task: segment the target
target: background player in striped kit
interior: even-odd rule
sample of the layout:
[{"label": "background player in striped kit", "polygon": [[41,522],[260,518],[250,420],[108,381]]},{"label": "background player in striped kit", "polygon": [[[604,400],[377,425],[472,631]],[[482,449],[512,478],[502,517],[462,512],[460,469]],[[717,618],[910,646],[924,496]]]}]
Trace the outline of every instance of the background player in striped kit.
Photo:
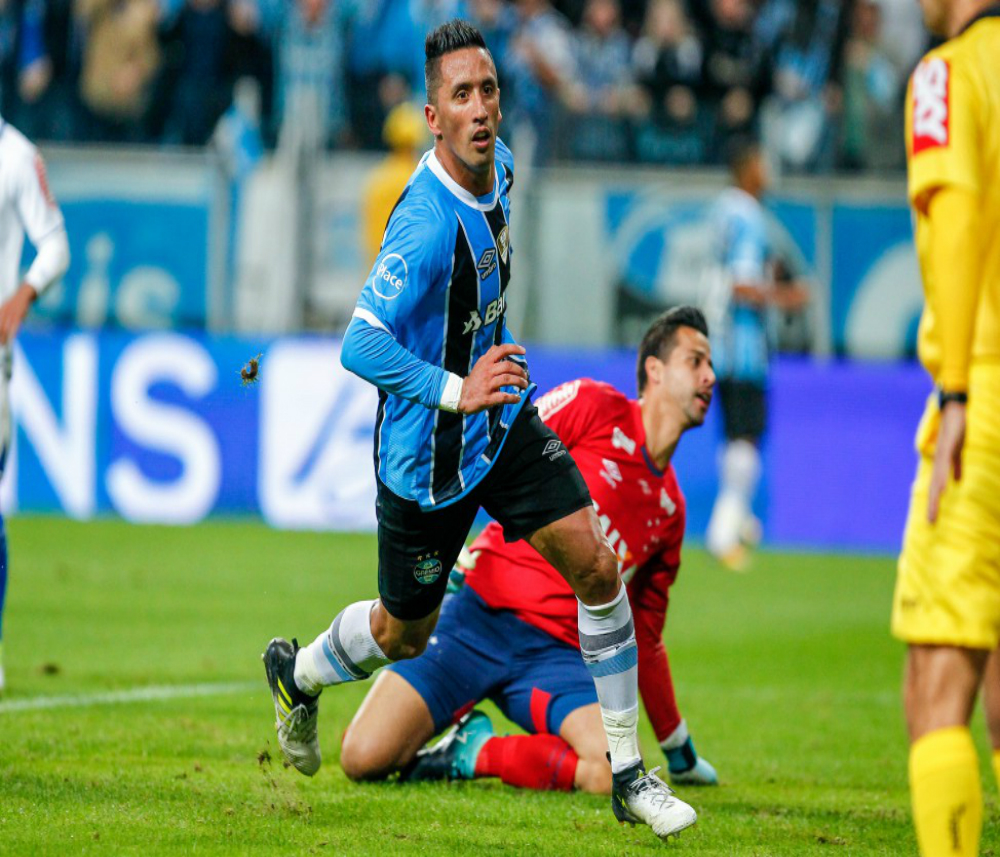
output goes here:
[{"label": "background player in striped kit", "polygon": [[[66,272],[70,259],[69,246],[62,214],[48,187],[43,159],[33,144],[11,125],[0,119],[0,302],[0,450],[0,474],[6,459],[11,432],[9,386],[12,370],[12,343],[33,302]],[[2,619],[7,582],[7,546],[3,520],[0,516],[0,693],[4,690]],[[18,277],[25,232],[38,254],[22,279]]]},{"label": "background player in striped kit", "polygon": [[745,568],[748,547],[759,543],[761,525],[752,510],[761,473],[760,443],[766,428],[770,345],[769,316],[771,306],[787,312],[801,312],[809,298],[807,288],[796,282],[777,284],[774,274],[774,253],[767,231],[766,212],[761,201],[769,186],[769,175],[762,148],[751,139],[736,140],[730,145],[729,162],[732,184],[718,198],[712,213],[717,239],[716,262],[707,310],[711,324],[725,439],[719,458],[719,488],[706,535],[706,547],[722,563],[735,571]]},{"label": "background player in striped kit", "polygon": [[576,592],[581,649],[595,680],[613,768],[612,808],[618,820],[647,823],[663,839],[694,823],[696,814],[653,774],[645,774],[637,743],[638,702],[635,631],[627,597],[582,477],[570,456],[555,454],[563,444],[537,417],[523,354],[505,327],[506,290],[510,275],[509,192],[514,180],[514,157],[496,136],[501,117],[495,66],[479,32],[465,22],[453,21],[429,34],[426,44],[427,121],[436,145],[422,159],[389,220],[381,250],[363,290],[344,340],[342,363],[381,390],[375,441],[378,482],[379,599],[351,604],[305,650],[276,637],[263,655],[275,708],[279,743],[287,759],[301,772],[312,776],[322,762],[317,734],[318,695],[324,686],[365,679],[378,667],[421,654],[435,626],[448,577],[480,506],[502,523],[508,540],[525,539],[563,574]]},{"label": "background player in striped kit", "polygon": [[[394,665],[380,675],[344,737],[341,762],[351,778],[376,780],[400,768],[407,780],[499,777],[508,784],[537,789],[578,789],[607,793],[611,787],[611,772],[604,754],[604,738],[594,685],[580,657],[574,594],[561,575],[525,542],[505,543],[502,528],[493,522],[459,560],[465,585],[447,600],[428,650],[419,658]],[[682,433],[703,423],[714,385],[707,326],[700,310],[681,306],[662,315],[649,328],[640,346],[637,369],[639,400],[633,400],[609,385],[582,379],[563,384],[538,401],[540,416],[560,437],[585,476],[602,524],[620,559],[637,630],[640,693],[675,783],[712,785],[718,781],[713,767],[698,755],[677,704],[663,634],[670,589],[677,576],[686,521],[685,504],[671,461]],[[486,714],[468,709],[487,697],[530,734],[496,738]],[[426,740],[461,716],[458,726],[435,746],[415,756]]]}]

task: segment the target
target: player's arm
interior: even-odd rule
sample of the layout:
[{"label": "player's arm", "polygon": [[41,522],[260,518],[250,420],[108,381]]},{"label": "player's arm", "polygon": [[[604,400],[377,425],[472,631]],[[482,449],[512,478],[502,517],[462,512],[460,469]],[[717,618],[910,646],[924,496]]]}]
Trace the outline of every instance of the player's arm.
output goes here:
[{"label": "player's arm", "polygon": [[[932,56],[922,61],[912,76],[908,102],[913,108],[907,111],[908,177],[910,200],[924,219],[925,241],[921,260],[932,316],[940,332],[941,360],[937,381],[945,394],[966,394],[982,272],[982,234],[979,209],[981,197],[991,190],[982,186],[981,159],[981,126],[983,113],[977,88],[962,64]],[[966,422],[965,403],[957,400],[943,404],[929,489],[927,516],[932,523],[936,520],[941,496],[951,474],[960,479]],[[917,116],[920,105],[935,108]]]},{"label": "player's arm", "polygon": [[932,523],[936,521],[941,497],[952,473],[957,481],[963,473],[961,460],[966,428],[966,405],[964,397],[967,393],[976,315],[981,290],[982,258],[979,199],[969,188],[959,185],[946,185],[935,191],[927,203],[928,245],[925,274],[935,285],[929,294],[933,314],[939,325],[942,349],[939,381],[943,403],[929,490],[927,516]]},{"label": "player's arm", "polygon": [[968,188],[960,185],[946,185],[933,192],[926,204],[929,245],[927,253],[927,275],[935,285],[929,298],[934,316],[939,325],[942,344],[942,359],[939,380],[940,387],[948,392],[967,393],[977,309],[981,292],[982,258],[980,203],[978,195]]},{"label": "player's arm", "polygon": [[730,225],[731,234],[727,262],[732,280],[732,296],[735,303],[760,308],[772,305],[786,312],[801,310],[809,301],[809,291],[803,282],[784,283],[779,286],[767,273],[767,240],[763,223],[741,216],[735,218]]},{"label": "player's arm", "polygon": [[18,289],[0,308],[0,342],[7,344],[15,337],[33,302],[47,289],[64,275],[69,266],[70,256],[68,240],[62,215],[48,188],[43,159],[37,152],[31,151],[14,173],[12,196],[17,214],[36,252],[36,256]]}]

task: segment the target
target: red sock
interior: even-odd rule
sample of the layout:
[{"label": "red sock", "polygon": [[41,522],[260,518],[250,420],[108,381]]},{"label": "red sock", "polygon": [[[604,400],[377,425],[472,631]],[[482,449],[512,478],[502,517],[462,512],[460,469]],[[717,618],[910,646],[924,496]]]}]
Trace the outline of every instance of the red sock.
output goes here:
[{"label": "red sock", "polygon": [[577,755],[568,743],[556,735],[544,734],[492,737],[483,746],[478,755],[475,772],[476,777],[499,777],[505,783],[517,787],[541,790],[572,790],[578,759]]}]

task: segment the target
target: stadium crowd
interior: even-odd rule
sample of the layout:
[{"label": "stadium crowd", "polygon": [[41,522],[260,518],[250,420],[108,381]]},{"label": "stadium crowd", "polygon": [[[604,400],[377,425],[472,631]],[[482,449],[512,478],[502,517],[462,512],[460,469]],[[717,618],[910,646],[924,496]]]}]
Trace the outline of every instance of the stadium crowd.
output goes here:
[{"label": "stadium crowd", "polygon": [[682,164],[719,164],[730,137],[750,131],[761,136],[774,160],[790,171],[902,168],[901,114],[906,77],[925,46],[917,5],[909,0],[439,0],[7,0],[0,5],[0,112],[29,136],[38,140],[204,145],[233,101],[234,86],[241,77],[257,81],[260,108],[249,119],[268,146],[277,142],[282,124],[308,108],[318,119],[318,136],[331,148],[380,148],[384,117],[398,102],[423,99],[423,36],[440,21],[465,16],[481,28],[496,59],[504,95],[507,136],[520,129],[547,145],[534,147],[534,159]]}]

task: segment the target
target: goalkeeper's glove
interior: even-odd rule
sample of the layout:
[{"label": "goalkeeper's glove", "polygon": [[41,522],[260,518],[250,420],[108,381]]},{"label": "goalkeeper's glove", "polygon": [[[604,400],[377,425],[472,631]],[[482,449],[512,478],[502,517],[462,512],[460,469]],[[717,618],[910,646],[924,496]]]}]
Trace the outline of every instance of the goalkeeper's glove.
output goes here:
[{"label": "goalkeeper's glove", "polygon": [[475,568],[476,562],[481,552],[479,551],[470,551],[467,547],[463,546],[459,556],[454,566],[450,572],[448,582],[446,589],[446,594],[455,594],[464,586],[466,572]]}]

